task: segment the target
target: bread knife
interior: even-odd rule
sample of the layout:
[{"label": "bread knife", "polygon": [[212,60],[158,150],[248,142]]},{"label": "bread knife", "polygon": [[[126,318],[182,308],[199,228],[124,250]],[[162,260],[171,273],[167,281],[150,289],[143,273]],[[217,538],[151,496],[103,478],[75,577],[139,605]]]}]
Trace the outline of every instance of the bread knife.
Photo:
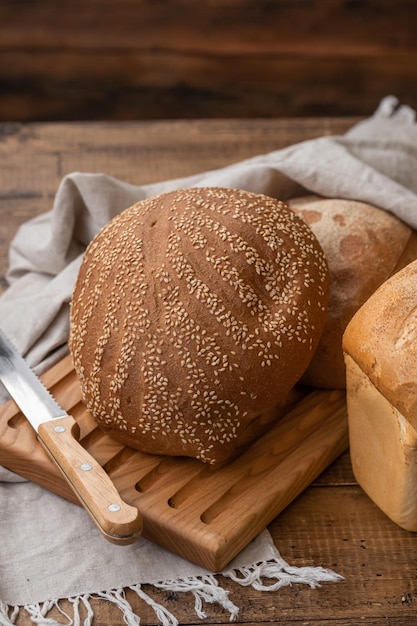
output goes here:
[{"label": "bread knife", "polygon": [[61,407],[0,328],[0,379],[8,392],[36,432],[39,440],[66,480],[104,537],[112,543],[123,545],[132,543],[140,536],[142,529],[142,519],[138,510],[123,501],[110,477],[101,466],[83,447],[78,441],[80,432],[76,420]]}]

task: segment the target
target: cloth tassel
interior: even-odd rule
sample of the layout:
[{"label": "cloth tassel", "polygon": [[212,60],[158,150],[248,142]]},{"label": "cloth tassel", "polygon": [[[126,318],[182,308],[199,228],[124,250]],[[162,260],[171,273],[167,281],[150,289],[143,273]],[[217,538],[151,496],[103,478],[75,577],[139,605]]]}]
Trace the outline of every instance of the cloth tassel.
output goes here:
[{"label": "cloth tassel", "polygon": [[156,602],[147,594],[143,590],[140,584],[128,587],[132,590],[137,594],[139,598],[143,599],[148,605],[152,607],[159,621],[162,626],[178,626],[179,622],[165,607],[160,604]]},{"label": "cloth tassel", "polygon": [[123,614],[123,619],[127,626],[140,626],[140,617],[136,614],[134,612],[130,604],[126,599],[124,591],[121,589],[108,592],[101,592],[93,595],[94,597],[98,597],[109,601],[113,603],[120,609]]},{"label": "cloth tassel", "polygon": [[0,626],[13,626],[19,614],[20,610],[18,606],[11,607],[0,601]]},{"label": "cloth tassel", "polygon": [[[338,582],[345,579],[343,577],[332,570],[321,567],[297,567],[291,566],[281,558],[276,558],[263,562],[259,562],[247,567],[242,567],[238,569],[233,569],[222,572],[222,575],[234,581],[243,586],[250,586],[256,590],[265,591],[275,591],[285,586],[289,586],[293,584],[306,584],[313,588],[320,587],[322,582]],[[267,579],[267,584],[263,581]]]},{"label": "cloth tassel", "polygon": [[206,575],[199,578],[193,577],[158,583],[154,583],[155,587],[173,592],[191,592],[195,599],[195,611],[200,620],[208,617],[202,609],[203,601],[210,603],[217,603],[230,613],[230,622],[235,620],[239,611],[238,607],[228,598],[229,592],[220,587],[216,578],[214,575]]},{"label": "cloth tassel", "polygon": [[67,624],[71,625],[73,622],[69,616],[60,608],[58,600],[53,600],[42,603],[26,605],[24,607],[25,611],[29,614],[31,622],[40,626],[61,626],[64,622],[58,622],[56,619],[48,617],[48,613],[54,608],[58,608],[59,612],[67,618]]},{"label": "cloth tassel", "polygon": [[[85,595],[81,596],[78,596],[74,598],[69,598],[69,602],[73,605],[73,626],[92,626],[94,617],[94,612],[89,601],[89,595]],[[84,607],[84,611],[86,615],[83,621],[81,623],[80,610],[80,604]]]}]

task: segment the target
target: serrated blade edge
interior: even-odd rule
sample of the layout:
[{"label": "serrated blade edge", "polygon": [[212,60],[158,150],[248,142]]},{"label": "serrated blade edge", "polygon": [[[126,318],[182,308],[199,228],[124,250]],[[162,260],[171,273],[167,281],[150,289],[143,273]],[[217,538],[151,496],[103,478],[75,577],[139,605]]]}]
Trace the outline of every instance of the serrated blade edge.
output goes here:
[{"label": "serrated blade edge", "polygon": [[37,433],[40,424],[67,415],[66,411],[59,405],[44,385],[1,328],[0,329],[0,379],[8,392]]}]

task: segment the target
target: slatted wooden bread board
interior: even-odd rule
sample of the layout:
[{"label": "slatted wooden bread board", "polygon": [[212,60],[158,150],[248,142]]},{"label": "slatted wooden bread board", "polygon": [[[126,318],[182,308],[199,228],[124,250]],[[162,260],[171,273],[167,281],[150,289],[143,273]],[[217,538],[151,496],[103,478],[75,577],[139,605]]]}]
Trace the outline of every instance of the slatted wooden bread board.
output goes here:
[{"label": "slatted wooden bread board", "polygon": [[[347,423],[344,392],[338,391],[313,391],[296,397],[293,404],[264,435],[227,465],[213,469],[193,459],[158,457],[138,452],[118,443],[98,429],[82,402],[78,382],[69,355],[43,375],[44,382],[64,408],[74,416],[80,426],[82,444],[106,470],[127,502],[139,508],[144,520],[143,536],[172,551],[213,571],[221,570],[337,457],[348,445]],[[66,498],[76,502],[76,498],[37,440],[34,432],[12,400],[0,407],[0,464]]]}]

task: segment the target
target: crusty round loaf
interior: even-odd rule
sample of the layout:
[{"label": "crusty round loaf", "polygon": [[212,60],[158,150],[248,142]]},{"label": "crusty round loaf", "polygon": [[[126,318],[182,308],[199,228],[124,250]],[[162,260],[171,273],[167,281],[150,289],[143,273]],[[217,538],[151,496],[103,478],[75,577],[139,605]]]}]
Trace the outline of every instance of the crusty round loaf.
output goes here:
[{"label": "crusty round loaf", "polygon": [[330,277],[330,292],[326,324],[319,344],[311,364],[302,378],[302,382],[316,387],[331,388],[346,388],[346,375],[342,349],[342,335],[351,317],[377,288],[390,276],[413,260],[417,258],[417,236],[413,230],[393,215],[376,207],[362,202],[340,199],[332,199],[315,196],[308,196],[289,200],[289,206],[310,226],[320,243],[328,261]]},{"label": "crusty round loaf", "polygon": [[323,252],[310,228],[284,204],[266,196],[224,188],[192,188],[167,193],[142,201],[127,209],[105,226],[87,248],[73,294],[69,344],[85,403],[99,425],[125,444],[149,453],[195,457],[209,463],[221,463],[233,456],[241,435],[258,415],[280,403],[305,371],[317,345],[325,320],[328,291],[328,270]]}]

